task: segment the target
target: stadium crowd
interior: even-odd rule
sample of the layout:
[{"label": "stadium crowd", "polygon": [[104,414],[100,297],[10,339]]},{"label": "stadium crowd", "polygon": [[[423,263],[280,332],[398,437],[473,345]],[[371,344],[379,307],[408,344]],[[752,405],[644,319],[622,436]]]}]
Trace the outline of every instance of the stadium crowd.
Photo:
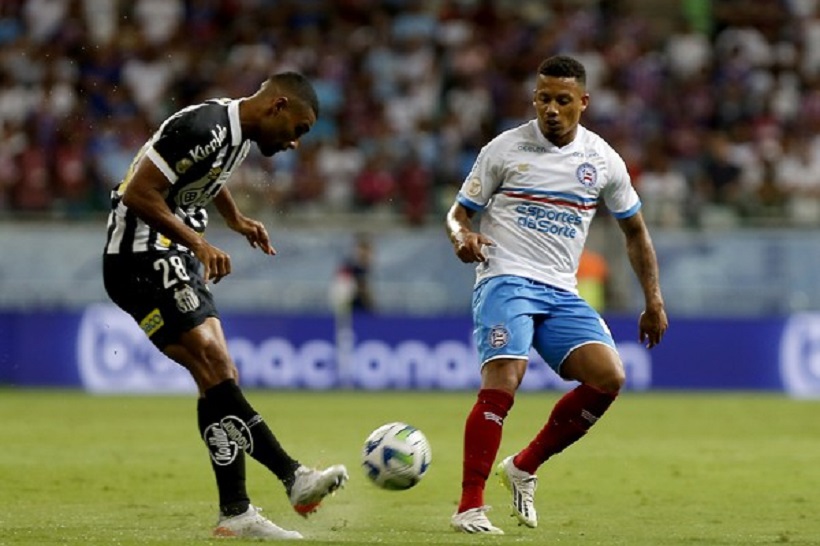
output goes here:
[{"label": "stadium crowd", "polygon": [[239,97],[253,92],[270,72],[297,69],[314,80],[322,107],[321,118],[298,151],[267,159],[253,152],[232,181],[233,194],[247,211],[263,210],[319,217],[354,212],[399,219],[410,226],[440,220],[481,146],[498,132],[532,118],[533,67],[551,53],[569,53],[586,64],[591,102],[583,123],[609,140],[626,160],[651,225],[682,228],[718,225],[817,225],[820,221],[820,13],[817,0],[756,0],[752,10],[746,0],[619,1],[613,0],[43,0],[0,0],[0,210],[5,217],[88,218],[106,209],[110,188],[122,178],[137,148],[166,115],[193,102],[219,96]]}]

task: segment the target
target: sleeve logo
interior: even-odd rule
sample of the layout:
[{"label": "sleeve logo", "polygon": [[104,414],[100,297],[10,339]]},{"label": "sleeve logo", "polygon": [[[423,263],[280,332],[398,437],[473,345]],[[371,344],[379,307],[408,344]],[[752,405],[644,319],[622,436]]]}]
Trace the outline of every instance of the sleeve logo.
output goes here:
[{"label": "sleeve logo", "polygon": [[175,171],[179,174],[183,174],[194,164],[191,160],[187,158],[183,158],[176,163]]},{"label": "sleeve logo", "polygon": [[471,197],[478,197],[481,193],[481,183],[480,179],[476,177],[471,179],[468,184],[466,190],[466,194]]}]

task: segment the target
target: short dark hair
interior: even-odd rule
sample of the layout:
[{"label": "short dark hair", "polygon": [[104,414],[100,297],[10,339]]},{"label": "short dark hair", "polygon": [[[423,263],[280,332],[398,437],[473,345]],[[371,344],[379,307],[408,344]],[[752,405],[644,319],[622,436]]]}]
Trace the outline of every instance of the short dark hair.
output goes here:
[{"label": "short dark hair", "polygon": [[317,119],[319,115],[319,101],[315,90],[308,78],[297,72],[289,71],[272,75],[269,80],[279,88],[299,99],[305,102],[313,111]]},{"label": "short dark hair", "polygon": [[582,85],[586,85],[586,70],[582,63],[571,57],[562,55],[557,55],[545,59],[540,65],[538,69],[538,74],[551,77],[566,78],[573,78]]}]

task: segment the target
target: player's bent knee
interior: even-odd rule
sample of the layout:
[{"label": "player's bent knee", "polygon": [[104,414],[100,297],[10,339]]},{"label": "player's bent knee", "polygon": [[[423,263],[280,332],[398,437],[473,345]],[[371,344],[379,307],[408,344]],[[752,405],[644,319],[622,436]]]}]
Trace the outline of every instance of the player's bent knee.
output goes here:
[{"label": "player's bent knee", "polygon": [[617,394],[624,386],[626,379],[625,373],[622,366],[612,366],[612,367],[588,383],[599,390],[612,394]]},{"label": "player's bent knee", "polygon": [[514,394],[517,390],[522,380],[526,369],[527,361],[522,359],[497,359],[486,362],[482,368],[482,375],[481,387],[485,389],[489,389],[502,390]]}]

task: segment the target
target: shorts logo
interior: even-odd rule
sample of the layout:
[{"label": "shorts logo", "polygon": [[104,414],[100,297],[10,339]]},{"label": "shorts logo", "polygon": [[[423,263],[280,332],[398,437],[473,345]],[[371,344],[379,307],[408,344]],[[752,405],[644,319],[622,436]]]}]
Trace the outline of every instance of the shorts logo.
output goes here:
[{"label": "shorts logo", "polygon": [[578,167],[576,171],[576,176],[579,182],[586,187],[594,187],[597,182],[597,170],[591,163],[585,162]]},{"label": "shorts logo", "polygon": [[490,331],[488,337],[488,342],[491,347],[497,349],[506,346],[509,340],[509,331],[503,326],[499,325],[493,327]]},{"label": "shorts logo", "polygon": [[187,285],[182,288],[175,291],[174,295],[177,307],[180,312],[185,313],[191,312],[197,309],[200,305],[200,300],[198,296],[190,286]]},{"label": "shorts logo", "polygon": [[221,466],[230,465],[236,458],[240,450],[245,451],[250,454],[253,450],[253,440],[248,426],[242,420],[235,416],[227,416],[219,422],[209,425],[203,433],[203,438],[210,451],[211,457],[215,464]]},{"label": "shorts logo", "polygon": [[139,323],[140,327],[149,338],[164,325],[164,320],[158,308],[157,308],[152,311],[144,318]]}]

